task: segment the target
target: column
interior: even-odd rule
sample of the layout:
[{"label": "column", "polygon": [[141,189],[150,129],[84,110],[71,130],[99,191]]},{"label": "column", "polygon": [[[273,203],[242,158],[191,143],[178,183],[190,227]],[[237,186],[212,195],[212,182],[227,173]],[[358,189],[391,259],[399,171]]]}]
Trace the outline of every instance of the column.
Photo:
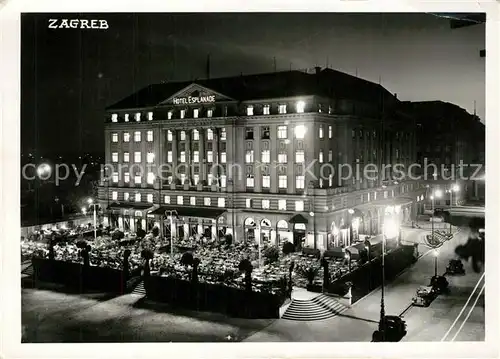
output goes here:
[{"label": "column", "polygon": [[270,239],[271,245],[277,245],[277,233],[275,229],[271,229],[270,234]]},{"label": "column", "polygon": [[294,134],[294,125],[290,124],[287,127],[287,137],[288,141],[287,148],[287,159],[288,161],[286,165],[287,185],[288,183],[287,190],[287,194],[291,194],[295,193],[295,183],[296,185],[295,178],[295,150],[296,142]]},{"label": "column", "polygon": [[254,139],[253,144],[254,144],[253,148],[254,152],[254,192],[262,192],[262,169],[257,164],[261,163],[261,139],[260,126],[254,126]]},{"label": "column", "polygon": [[189,238],[189,233],[190,233],[189,229],[189,225],[186,221],[183,225],[184,234],[184,238],[186,239]]},{"label": "column", "polygon": [[269,141],[270,145],[269,147],[270,153],[270,159],[271,163],[270,168],[270,172],[269,172],[271,180],[270,193],[278,193],[278,176],[277,172],[278,155],[279,143],[277,139],[277,126],[273,124],[270,128],[270,138],[273,139]]},{"label": "column", "polygon": [[123,230],[124,229],[123,222],[123,217],[121,214],[118,219],[118,226],[120,230]]},{"label": "column", "polygon": [[217,239],[216,228],[216,223],[212,223],[211,231],[212,237],[212,239]]},{"label": "column", "polygon": [[175,184],[175,181],[177,177],[177,172],[179,156],[178,149],[178,131],[176,130],[172,130],[172,178]]},{"label": "column", "polygon": [[146,219],[142,218],[144,219],[141,219],[141,225],[143,230],[146,231],[147,231]]},{"label": "column", "polygon": [[191,186],[193,176],[192,175],[192,167],[191,169],[192,161],[192,151],[191,149],[192,129],[188,129],[185,131],[186,135],[185,147],[186,159],[186,163],[187,167],[186,172],[186,180]]},{"label": "column", "polygon": [[130,232],[134,232],[136,231],[135,226],[136,228],[136,220],[135,216],[131,215],[130,218]]},{"label": "column", "polygon": [[201,128],[199,130],[198,128],[200,138],[199,145],[199,165],[199,179],[200,183],[206,180],[207,179],[206,166],[206,156],[205,149],[206,133],[205,129]]},{"label": "column", "polygon": [[212,171],[213,177],[218,187],[220,184],[220,170],[218,166],[219,162],[219,141],[220,129],[218,128],[213,128],[213,159],[213,166],[216,170]]}]

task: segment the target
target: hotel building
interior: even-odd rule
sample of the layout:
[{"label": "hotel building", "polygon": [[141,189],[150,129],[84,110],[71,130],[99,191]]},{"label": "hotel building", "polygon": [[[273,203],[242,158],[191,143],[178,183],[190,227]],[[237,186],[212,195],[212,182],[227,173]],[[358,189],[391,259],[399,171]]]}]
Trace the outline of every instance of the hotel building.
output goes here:
[{"label": "hotel building", "polygon": [[[278,245],[288,240],[300,247],[325,248],[347,246],[361,234],[377,234],[381,232],[386,207],[391,205],[401,221],[410,220],[417,212],[425,193],[425,186],[415,181],[394,181],[391,167],[386,169],[384,178],[374,178],[373,166],[365,173],[365,165],[402,164],[408,166],[415,161],[415,120],[401,109],[400,100],[381,86],[353,76],[330,69],[316,68],[312,71],[292,71],[151,85],[109,107],[106,114],[105,133],[106,172],[99,189],[99,199],[105,214],[105,224],[133,231],[139,226],[147,231],[157,224],[165,236],[186,237],[200,234],[214,238],[231,234],[235,241],[259,239]],[[171,230],[170,211],[176,211]],[[347,166],[352,167],[353,175],[349,176]]]}]

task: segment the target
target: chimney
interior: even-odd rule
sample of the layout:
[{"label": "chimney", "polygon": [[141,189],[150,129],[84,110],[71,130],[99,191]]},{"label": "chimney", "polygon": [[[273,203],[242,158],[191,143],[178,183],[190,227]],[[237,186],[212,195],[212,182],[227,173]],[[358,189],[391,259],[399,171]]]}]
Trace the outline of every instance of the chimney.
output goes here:
[{"label": "chimney", "polygon": [[397,100],[398,98],[398,94],[396,93],[394,93],[394,96]]},{"label": "chimney", "polygon": [[316,66],[315,69],[315,74],[318,75],[319,75],[321,71],[321,67],[320,66]]}]

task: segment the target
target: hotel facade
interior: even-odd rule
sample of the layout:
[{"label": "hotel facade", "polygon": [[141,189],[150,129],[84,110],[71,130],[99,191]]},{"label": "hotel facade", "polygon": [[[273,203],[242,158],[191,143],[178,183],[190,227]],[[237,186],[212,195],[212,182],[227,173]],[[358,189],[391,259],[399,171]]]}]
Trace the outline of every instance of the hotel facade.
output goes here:
[{"label": "hotel facade", "polygon": [[[407,167],[416,161],[415,120],[401,109],[399,99],[381,86],[331,69],[314,68],[314,71],[293,71],[151,85],[108,108],[105,126],[105,144],[106,164],[99,190],[99,200],[103,209],[105,225],[133,232],[139,227],[148,230],[157,225],[164,236],[180,238],[202,236],[216,238],[230,234],[235,241],[261,240],[278,246],[289,240],[298,246],[322,249],[348,246],[361,234],[375,235],[381,233],[385,216],[394,214],[400,222],[411,220],[421,209],[426,191],[424,184],[414,180],[394,180],[392,168],[386,165],[402,164]],[[372,170],[383,166],[387,168],[375,179]]]}]

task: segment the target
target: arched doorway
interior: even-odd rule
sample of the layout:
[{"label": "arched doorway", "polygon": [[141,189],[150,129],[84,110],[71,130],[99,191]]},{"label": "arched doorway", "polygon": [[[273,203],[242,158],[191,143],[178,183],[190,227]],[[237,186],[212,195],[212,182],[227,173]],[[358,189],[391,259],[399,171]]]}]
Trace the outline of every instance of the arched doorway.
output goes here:
[{"label": "arched doorway", "polygon": [[255,240],[255,232],[256,224],[253,218],[250,217],[245,219],[244,223],[245,237],[244,235],[245,241],[250,240]]},{"label": "arched doorway", "polygon": [[225,236],[227,229],[227,224],[226,224],[224,216],[222,216],[217,219],[218,229],[218,238],[219,240]]},{"label": "arched doorway", "polygon": [[260,229],[262,244],[269,245],[271,241],[271,232],[272,228],[270,219],[265,218],[261,220],[260,225]]},{"label": "arched doorway", "polygon": [[287,221],[285,220],[281,220],[277,222],[277,235],[278,233],[276,245],[281,246],[284,242],[288,241],[292,242],[293,240],[293,235],[289,230],[289,225]]}]

